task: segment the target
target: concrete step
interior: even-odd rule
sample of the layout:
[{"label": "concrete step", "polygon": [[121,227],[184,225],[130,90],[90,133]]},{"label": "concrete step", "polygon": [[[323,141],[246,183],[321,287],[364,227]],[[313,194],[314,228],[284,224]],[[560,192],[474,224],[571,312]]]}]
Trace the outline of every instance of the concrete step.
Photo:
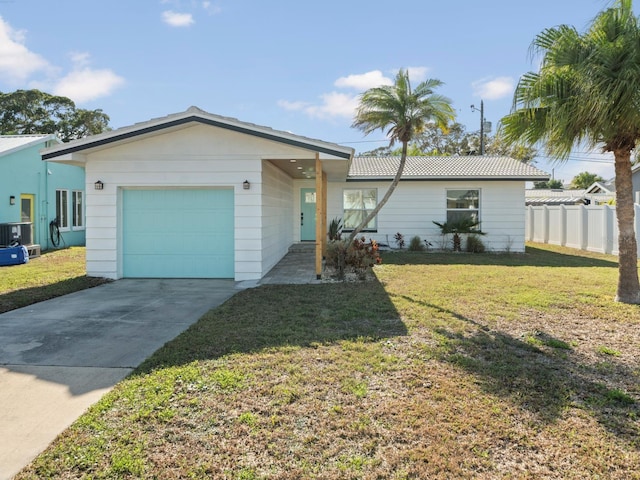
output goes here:
[{"label": "concrete step", "polygon": [[305,253],[314,254],[316,245],[315,242],[302,242],[293,244],[289,248],[289,253]]}]

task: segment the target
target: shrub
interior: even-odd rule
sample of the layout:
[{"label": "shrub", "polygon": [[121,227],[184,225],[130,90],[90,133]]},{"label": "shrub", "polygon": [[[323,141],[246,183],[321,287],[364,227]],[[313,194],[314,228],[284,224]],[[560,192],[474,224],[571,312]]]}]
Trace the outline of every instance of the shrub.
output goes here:
[{"label": "shrub", "polygon": [[359,239],[355,239],[347,250],[346,261],[346,265],[353,267],[357,271],[366,270],[377,264],[381,263],[381,258],[379,254],[379,248],[377,242],[372,239],[367,243],[364,236]]},{"label": "shrub", "polygon": [[328,230],[328,235],[329,241],[341,240],[342,230],[342,224],[341,219],[337,218],[333,218],[330,223]]},{"label": "shrub", "polygon": [[410,251],[418,252],[419,251],[424,251],[425,247],[422,242],[420,237],[419,236],[415,236],[411,238],[408,249]]},{"label": "shrub", "polygon": [[404,235],[399,232],[394,235],[394,238],[399,249],[400,249],[404,248],[405,244]]},{"label": "shrub", "polygon": [[326,265],[336,270],[338,278],[343,279],[347,268],[356,273],[360,278],[364,278],[367,272],[373,265],[380,264],[382,260],[379,254],[379,247],[375,240],[366,241],[364,236],[359,239],[355,239],[347,249],[346,241],[338,241],[330,242],[327,246]]},{"label": "shrub", "polygon": [[466,251],[473,253],[484,253],[486,249],[484,244],[478,235],[474,234],[467,235],[466,244]]}]

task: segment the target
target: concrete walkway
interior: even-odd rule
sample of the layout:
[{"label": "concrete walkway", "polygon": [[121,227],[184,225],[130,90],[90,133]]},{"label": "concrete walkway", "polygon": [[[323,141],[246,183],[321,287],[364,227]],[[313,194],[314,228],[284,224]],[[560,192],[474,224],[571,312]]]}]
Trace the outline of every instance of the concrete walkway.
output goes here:
[{"label": "concrete walkway", "polygon": [[9,480],[42,451],[91,405],[162,345],[182,332],[210,309],[219,305],[239,290],[232,280],[143,280],[125,279],[36,304],[0,315],[0,480]]},{"label": "concrete walkway", "polygon": [[323,282],[317,279],[315,269],[315,243],[300,243],[292,245],[288,253],[260,280],[259,284],[317,284]]},{"label": "concrete walkway", "polygon": [[322,283],[322,281],[317,279],[315,271],[315,260],[314,255],[306,252],[290,252],[260,280],[259,284],[311,284]]}]

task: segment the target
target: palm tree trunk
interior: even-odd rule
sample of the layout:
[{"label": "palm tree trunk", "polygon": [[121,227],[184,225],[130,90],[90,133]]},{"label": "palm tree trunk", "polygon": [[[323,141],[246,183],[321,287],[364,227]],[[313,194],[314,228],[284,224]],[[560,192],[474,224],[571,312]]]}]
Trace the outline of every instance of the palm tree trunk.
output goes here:
[{"label": "palm tree trunk", "polygon": [[399,166],[396,174],[390,186],[382,199],[363,221],[353,230],[347,240],[346,245],[349,246],[357,236],[378,213],[387,202],[396,188],[402,176],[406,162],[408,143],[409,142],[403,141],[402,146],[402,152]]},{"label": "palm tree trunk", "polygon": [[616,191],[616,210],[619,232],[618,246],[619,254],[619,277],[616,301],[631,304],[640,304],[640,286],[637,265],[638,260],[637,243],[634,231],[634,206],[632,188],[632,174],[629,150],[617,150],[613,152],[615,157]]}]

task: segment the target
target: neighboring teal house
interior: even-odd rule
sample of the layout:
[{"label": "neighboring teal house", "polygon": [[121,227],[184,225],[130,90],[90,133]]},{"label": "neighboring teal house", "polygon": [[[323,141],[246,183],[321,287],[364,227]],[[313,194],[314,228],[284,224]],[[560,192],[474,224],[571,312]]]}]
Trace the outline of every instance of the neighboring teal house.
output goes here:
[{"label": "neighboring teal house", "polygon": [[31,254],[37,254],[41,250],[77,245],[85,245],[85,173],[82,167],[41,161],[40,150],[63,143],[54,135],[0,135],[0,246],[5,246],[18,232],[22,244],[28,245]]}]

